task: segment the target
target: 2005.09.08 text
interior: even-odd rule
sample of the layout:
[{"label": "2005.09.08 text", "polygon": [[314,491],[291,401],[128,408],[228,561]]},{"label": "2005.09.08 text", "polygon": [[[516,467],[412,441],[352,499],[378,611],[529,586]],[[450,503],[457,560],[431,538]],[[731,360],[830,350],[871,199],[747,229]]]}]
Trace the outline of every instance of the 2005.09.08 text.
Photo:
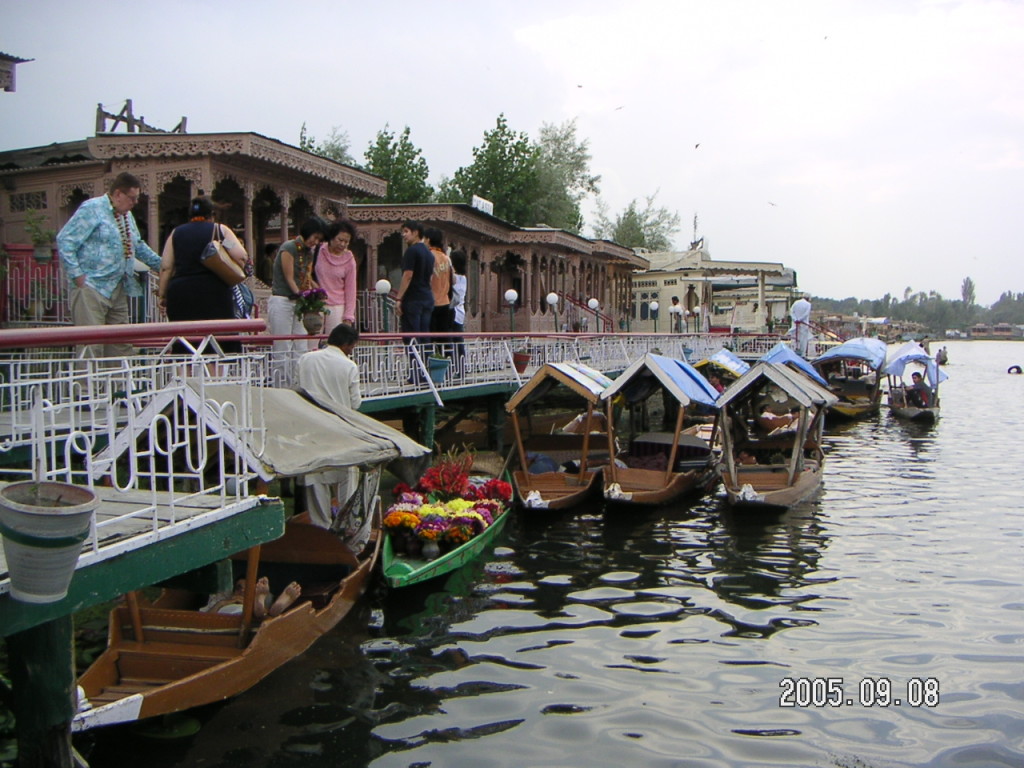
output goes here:
[{"label": "2005.09.08 text", "polygon": [[912,707],[935,707],[940,703],[940,685],[936,678],[909,678],[902,693],[896,690],[891,680],[884,677],[862,679],[856,687],[856,694],[851,690],[848,695],[844,688],[844,679],[840,677],[820,678],[783,678],[779,684],[782,691],[779,700],[779,707],[837,707],[858,705],[864,707],[884,707],[908,705]]}]

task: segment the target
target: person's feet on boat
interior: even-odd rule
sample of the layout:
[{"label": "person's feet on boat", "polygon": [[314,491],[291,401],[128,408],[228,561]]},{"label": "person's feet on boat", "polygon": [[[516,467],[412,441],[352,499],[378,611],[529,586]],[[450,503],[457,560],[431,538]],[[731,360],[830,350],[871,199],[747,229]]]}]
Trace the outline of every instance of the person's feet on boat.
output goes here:
[{"label": "person's feet on boat", "polygon": [[278,616],[294,603],[301,596],[301,588],[299,584],[293,581],[286,587],[270,607],[266,614],[272,617]]}]

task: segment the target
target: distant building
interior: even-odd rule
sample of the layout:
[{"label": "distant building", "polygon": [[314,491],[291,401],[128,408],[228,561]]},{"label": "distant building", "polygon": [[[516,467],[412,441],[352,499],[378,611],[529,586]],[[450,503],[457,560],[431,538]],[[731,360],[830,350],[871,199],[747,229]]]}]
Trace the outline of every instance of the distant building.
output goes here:
[{"label": "distant building", "polygon": [[25,59],[13,56],[6,53],[0,52],[0,89],[6,92],[14,92],[16,89],[16,67],[18,64],[33,61],[33,59]]}]

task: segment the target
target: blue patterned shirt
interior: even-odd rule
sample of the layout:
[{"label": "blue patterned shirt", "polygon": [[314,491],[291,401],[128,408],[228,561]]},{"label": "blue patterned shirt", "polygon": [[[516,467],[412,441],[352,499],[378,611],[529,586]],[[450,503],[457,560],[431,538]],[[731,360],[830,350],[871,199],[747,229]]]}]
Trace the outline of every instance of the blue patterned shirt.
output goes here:
[{"label": "blue patterned shirt", "polygon": [[57,244],[66,277],[73,282],[78,277],[84,275],[88,285],[108,299],[123,280],[126,296],[142,296],[142,289],[134,274],[136,257],[152,269],[160,269],[161,258],[142,239],[133,215],[127,215],[131,244],[127,255],[111,201],[106,194],[84,202],[57,235]]}]

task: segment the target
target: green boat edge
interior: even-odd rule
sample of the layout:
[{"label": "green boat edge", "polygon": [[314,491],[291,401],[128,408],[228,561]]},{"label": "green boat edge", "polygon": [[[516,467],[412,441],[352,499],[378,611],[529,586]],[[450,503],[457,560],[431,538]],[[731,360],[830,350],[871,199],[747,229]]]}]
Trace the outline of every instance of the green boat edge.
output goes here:
[{"label": "green boat edge", "polygon": [[400,558],[394,554],[390,535],[386,534],[382,555],[383,572],[389,587],[404,587],[423,582],[455,570],[476,558],[484,549],[490,545],[503,529],[510,513],[507,509],[480,534],[447,553],[433,560],[426,560],[404,557]]}]

